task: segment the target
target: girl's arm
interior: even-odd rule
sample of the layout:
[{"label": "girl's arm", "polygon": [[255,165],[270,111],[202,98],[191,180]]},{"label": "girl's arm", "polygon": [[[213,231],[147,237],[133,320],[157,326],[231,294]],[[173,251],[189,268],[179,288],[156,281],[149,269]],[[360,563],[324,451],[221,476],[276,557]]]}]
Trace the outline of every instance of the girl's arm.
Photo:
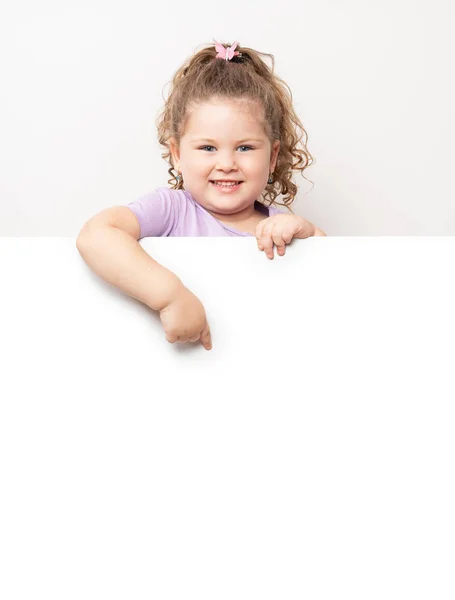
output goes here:
[{"label": "girl's arm", "polygon": [[153,309],[159,311],[170,304],[184,288],[183,282],[171,271],[162,266],[149,255],[141,246],[138,241],[140,233],[139,223],[136,216],[128,207],[118,206],[106,209],[88,221],[81,230],[76,241],[77,249],[88,266],[108,283],[120,289],[127,294],[137,299]]}]

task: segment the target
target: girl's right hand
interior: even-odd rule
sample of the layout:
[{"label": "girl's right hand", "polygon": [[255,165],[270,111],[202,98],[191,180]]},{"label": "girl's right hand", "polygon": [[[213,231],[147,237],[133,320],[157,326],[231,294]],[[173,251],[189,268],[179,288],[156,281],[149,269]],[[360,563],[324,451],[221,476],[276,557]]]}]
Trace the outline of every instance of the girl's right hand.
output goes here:
[{"label": "girl's right hand", "polygon": [[160,316],[166,335],[167,341],[171,343],[178,342],[194,342],[200,340],[204,347],[209,351],[212,347],[211,334],[203,304],[189,289],[183,286],[178,293],[168,305],[160,310]]}]

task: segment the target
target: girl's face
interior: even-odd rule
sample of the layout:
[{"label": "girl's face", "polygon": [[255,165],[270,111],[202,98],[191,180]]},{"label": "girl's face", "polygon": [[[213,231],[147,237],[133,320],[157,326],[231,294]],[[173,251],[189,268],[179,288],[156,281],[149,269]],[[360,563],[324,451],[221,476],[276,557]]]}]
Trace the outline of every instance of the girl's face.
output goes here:
[{"label": "girl's face", "polygon": [[[169,142],[174,166],[182,175],[185,189],[189,191],[195,200],[213,215],[217,217],[232,215],[239,213],[246,217],[250,214],[255,201],[265,189],[270,173],[275,169],[280,143],[277,139],[272,146],[259,121],[258,107],[254,108],[243,103],[223,101],[207,103],[194,109],[188,121],[186,131],[181,140],[180,149],[172,138]],[[223,179],[242,181],[239,190],[226,194],[210,181]]]}]

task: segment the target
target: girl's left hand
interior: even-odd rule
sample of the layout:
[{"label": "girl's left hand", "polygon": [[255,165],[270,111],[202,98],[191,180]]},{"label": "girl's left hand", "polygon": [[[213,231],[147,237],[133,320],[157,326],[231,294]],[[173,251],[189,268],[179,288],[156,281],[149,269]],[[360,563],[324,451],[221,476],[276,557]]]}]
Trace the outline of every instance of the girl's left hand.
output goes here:
[{"label": "girl's left hand", "polygon": [[257,239],[259,249],[264,250],[268,258],[274,259],[274,243],[277,248],[277,253],[281,256],[285,254],[285,246],[290,243],[293,238],[305,238],[317,235],[326,235],[322,231],[317,229],[312,223],[302,217],[295,215],[278,214],[267,218],[261,221],[257,226],[255,230],[255,235]]}]

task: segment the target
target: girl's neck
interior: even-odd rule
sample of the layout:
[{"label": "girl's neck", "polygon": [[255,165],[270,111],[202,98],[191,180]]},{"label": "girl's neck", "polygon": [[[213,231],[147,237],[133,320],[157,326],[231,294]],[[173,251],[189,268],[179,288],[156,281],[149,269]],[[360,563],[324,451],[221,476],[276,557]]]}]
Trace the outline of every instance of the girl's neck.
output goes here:
[{"label": "girl's neck", "polygon": [[228,224],[232,224],[235,228],[235,224],[247,223],[253,220],[257,219],[258,215],[263,214],[257,210],[257,200],[253,204],[242,210],[238,212],[229,214],[217,213],[213,211],[206,209],[212,216],[222,222]]}]

